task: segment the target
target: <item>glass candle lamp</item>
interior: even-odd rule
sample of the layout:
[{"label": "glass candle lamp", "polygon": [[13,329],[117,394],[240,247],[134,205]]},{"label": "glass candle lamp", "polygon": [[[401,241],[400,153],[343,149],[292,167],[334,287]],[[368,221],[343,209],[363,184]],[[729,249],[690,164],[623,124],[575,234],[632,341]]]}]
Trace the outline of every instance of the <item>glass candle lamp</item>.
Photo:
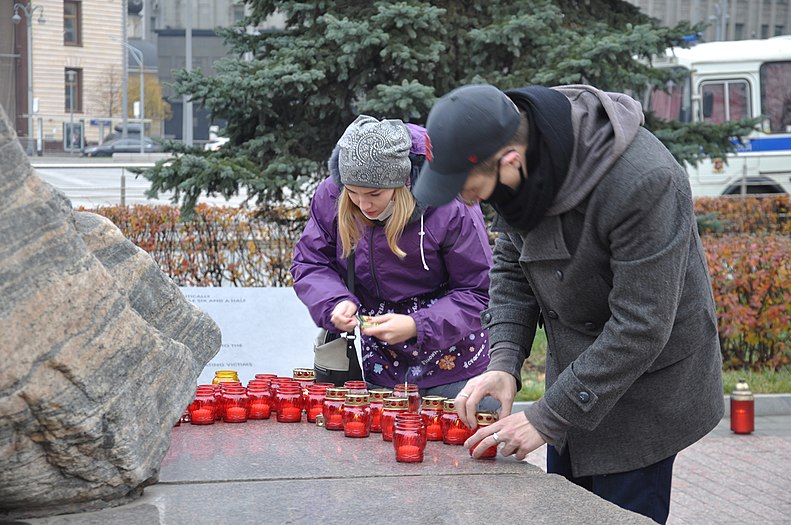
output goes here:
[{"label": "glass candle lamp", "polygon": [[359,394],[350,392],[346,396],[342,410],[342,418],[345,437],[358,438],[370,436],[371,411],[368,394]]},{"label": "glass candle lamp", "polygon": [[285,384],[289,384],[298,385],[292,378],[288,377],[277,377],[270,380],[270,391],[273,402],[271,409],[273,413],[277,413],[278,410],[277,393],[281,385]]},{"label": "glass candle lamp", "polygon": [[295,368],[293,371],[293,379],[299,384],[302,389],[303,397],[303,406],[307,406],[307,402],[308,388],[315,383],[315,371],[311,368]]},{"label": "glass candle lamp", "polygon": [[383,400],[383,406],[381,419],[382,437],[384,441],[392,441],[393,437],[394,425],[396,417],[400,413],[409,411],[409,400],[404,397],[388,397]]},{"label": "glass candle lamp", "polygon": [[443,403],[448,398],[441,396],[427,396],[422,398],[420,415],[426,428],[427,438],[430,441],[442,441],[443,437],[440,419],[442,414]]},{"label": "glass candle lamp", "polygon": [[277,414],[276,418],[278,422],[285,422],[287,423],[300,422],[302,418],[302,390],[298,383],[284,383],[281,383],[277,391],[276,398]]},{"label": "glass candle lamp", "polygon": [[369,394],[366,381],[352,380],[344,382],[344,387],[349,389],[349,393],[364,394]]},{"label": "glass candle lamp", "polygon": [[215,417],[217,420],[222,419],[224,420],[225,414],[225,400],[223,395],[228,388],[241,388],[242,386],[241,382],[235,381],[224,381],[215,385],[215,397],[217,400],[217,405],[218,409]]},{"label": "glass candle lamp", "polygon": [[216,384],[224,382],[240,382],[237,372],[233,370],[217,370],[214,377],[212,381],[213,384]]},{"label": "glass candle lamp", "polygon": [[443,412],[440,421],[442,429],[443,439],[443,443],[451,445],[461,445],[472,435],[472,431],[460,420],[453,400],[448,399],[443,402]]},{"label": "glass candle lamp", "polygon": [[278,377],[276,374],[266,373],[258,373],[253,377],[256,379],[271,380]]},{"label": "glass candle lamp", "polygon": [[421,417],[416,414],[404,411],[396,415],[393,433],[393,443],[396,455],[397,462],[422,462],[427,441],[426,434],[426,428]]},{"label": "glass candle lamp", "polygon": [[[476,417],[477,425],[480,427],[488,426],[497,421],[497,414],[493,412],[477,412]],[[479,459],[487,459],[496,458],[498,445],[493,445],[486,449]],[[469,450],[471,457],[473,452],[480,443],[480,442]]]},{"label": "glass candle lamp", "polygon": [[373,389],[369,391],[371,412],[371,432],[381,433],[382,429],[381,418],[384,398],[391,396],[392,391],[388,389]]},{"label": "glass candle lamp", "polygon": [[308,388],[307,402],[305,406],[308,422],[315,423],[318,416],[323,414],[323,407],[326,394],[327,386],[319,385],[314,385]]},{"label": "glass candle lamp", "polygon": [[421,404],[421,398],[417,384],[401,383],[395,385],[393,395],[393,397],[407,397],[409,400],[409,411],[415,413],[419,412]]},{"label": "glass candle lamp", "polygon": [[217,403],[214,394],[214,390],[211,386],[207,387],[198,386],[194,401],[189,405],[190,423],[194,425],[206,425],[214,423],[217,409]]},{"label": "glass candle lamp", "polygon": [[348,389],[340,387],[336,388],[327,388],[324,401],[323,411],[324,425],[327,430],[343,430],[343,420],[342,409]]},{"label": "glass candle lamp", "polygon": [[271,408],[272,402],[269,382],[259,381],[257,382],[252,381],[248,384],[247,391],[250,401],[250,410],[248,418],[256,420],[269,419],[271,412]]},{"label": "glass candle lamp", "polygon": [[223,421],[230,423],[243,423],[247,421],[249,412],[249,398],[244,387],[240,386],[231,386],[223,389],[222,393],[223,405]]}]

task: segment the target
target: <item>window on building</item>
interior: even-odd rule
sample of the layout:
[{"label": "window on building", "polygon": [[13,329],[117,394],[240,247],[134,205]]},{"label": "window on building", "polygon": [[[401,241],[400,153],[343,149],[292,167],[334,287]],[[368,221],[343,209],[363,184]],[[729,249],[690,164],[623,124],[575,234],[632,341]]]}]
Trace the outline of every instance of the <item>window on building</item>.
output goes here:
[{"label": "window on building", "polygon": [[746,80],[729,80],[723,81],[705,82],[701,87],[703,119],[707,123],[719,124],[730,121],[736,121],[752,117],[749,104],[749,88]]},{"label": "window on building", "polygon": [[744,38],[744,24],[740,23],[738,23],[734,25],[734,40],[743,40]]},{"label": "window on building", "polygon": [[761,24],[761,39],[765,39],[769,37],[769,27],[767,24],[763,24],[762,26]]},{"label": "window on building", "polygon": [[240,5],[233,5],[232,8],[233,23],[239,23],[245,16],[245,8],[244,4]]},{"label": "window on building", "polygon": [[791,132],[791,62],[772,62],[762,64],[759,71],[761,84],[761,110],[763,117],[768,123],[768,131],[773,133],[784,132]]},{"label": "window on building", "polygon": [[776,25],[775,27],[775,31],[774,36],[779,36],[784,35],[785,31],[785,26],[781,25]]},{"label": "window on building", "polygon": [[82,46],[81,35],[81,0],[64,0],[63,6],[64,10],[64,45]]},{"label": "window on building", "polygon": [[82,96],[83,92],[82,85],[82,69],[72,68],[65,68],[65,112],[81,113],[83,111]]}]

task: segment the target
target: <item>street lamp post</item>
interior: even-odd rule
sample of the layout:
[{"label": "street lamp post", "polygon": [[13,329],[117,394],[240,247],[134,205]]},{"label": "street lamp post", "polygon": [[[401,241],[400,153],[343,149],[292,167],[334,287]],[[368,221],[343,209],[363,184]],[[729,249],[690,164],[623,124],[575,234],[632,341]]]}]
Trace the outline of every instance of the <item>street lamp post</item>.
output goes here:
[{"label": "street lamp post", "polygon": [[145,107],[144,82],[144,65],[143,52],[124,41],[121,41],[121,43],[132,55],[139,67],[139,79],[140,101],[140,153],[143,154],[145,152],[144,147],[144,142],[145,134],[144,129]]},{"label": "street lamp post", "polygon": [[26,17],[27,37],[27,65],[28,87],[28,151],[29,156],[33,156],[33,91],[32,58],[32,17],[35,12],[39,10],[39,15],[38,22],[41,24],[45,23],[42,6],[38,5],[14,3],[14,14],[11,21],[17,26],[21,21],[21,17],[18,12],[22,11]]},{"label": "street lamp post", "polygon": [[69,151],[72,155],[74,151],[74,89],[76,73],[74,70],[67,70],[66,74],[68,75],[70,97],[69,95],[70,124],[68,138]]}]

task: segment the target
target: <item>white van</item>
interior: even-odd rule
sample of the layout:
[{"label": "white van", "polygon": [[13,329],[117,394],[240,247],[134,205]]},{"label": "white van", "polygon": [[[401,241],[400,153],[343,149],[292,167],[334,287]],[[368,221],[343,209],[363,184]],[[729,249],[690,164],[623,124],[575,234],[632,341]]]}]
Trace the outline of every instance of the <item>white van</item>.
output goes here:
[{"label": "white van", "polygon": [[702,161],[696,167],[686,166],[694,196],[714,196],[725,194],[791,193],[791,35],[760,40],[750,40],[702,43],[688,49],[678,48],[670,49],[665,57],[656,58],[652,64],[656,67],[681,68],[687,74],[682,82],[668,86],[669,92],[655,90],[649,94],[646,108],[665,120],[718,123],[745,118],[763,117],[760,129],[749,135],[737,149],[737,153],[728,156],[727,163],[720,159]]}]

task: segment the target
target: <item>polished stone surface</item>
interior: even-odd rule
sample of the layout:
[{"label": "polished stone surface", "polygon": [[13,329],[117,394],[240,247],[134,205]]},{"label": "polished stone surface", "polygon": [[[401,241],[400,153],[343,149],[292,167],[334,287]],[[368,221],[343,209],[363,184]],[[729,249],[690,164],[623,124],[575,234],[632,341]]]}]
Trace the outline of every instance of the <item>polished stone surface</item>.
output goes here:
[{"label": "polished stone surface", "polygon": [[383,441],[379,433],[358,440],[305,422],[290,424],[266,420],[240,424],[218,423],[208,426],[181,425],[173,430],[172,445],[162,465],[160,483],[146,489],[143,498],[132,504],[100,512],[27,520],[30,524],[191,524],[370,523],[452,523],[611,524],[654,523],[650,520],[617,507],[555,475],[548,475],[536,466],[497,456],[497,460],[473,460],[464,448],[429,441],[423,464],[396,463],[392,443]]}]

